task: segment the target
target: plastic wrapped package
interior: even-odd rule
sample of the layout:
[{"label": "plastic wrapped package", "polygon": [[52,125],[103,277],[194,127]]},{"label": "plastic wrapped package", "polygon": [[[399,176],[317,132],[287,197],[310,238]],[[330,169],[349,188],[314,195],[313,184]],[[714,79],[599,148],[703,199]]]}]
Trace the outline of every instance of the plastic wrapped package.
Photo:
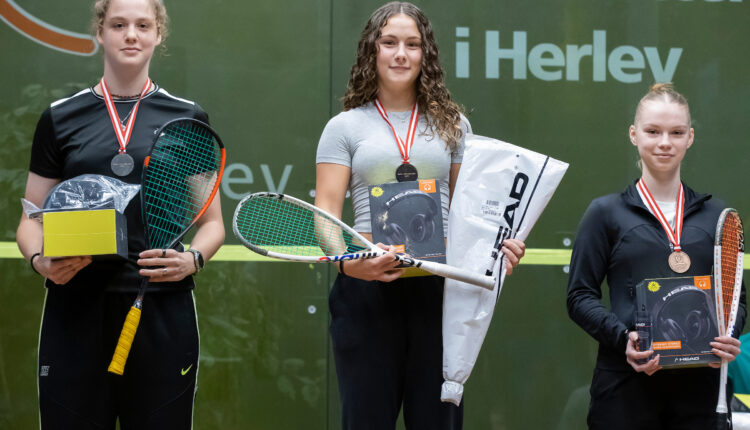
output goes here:
[{"label": "plastic wrapped package", "polygon": [[51,190],[46,199],[42,210],[26,199],[22,199],[22,205],[27,216],[34,218],[39,217],[43,212],[79,209],[113,209],[122,214],[130,201],[140,191],[140,185],[126,183],[118,179],[102,175],[84,174],[59,183]]}]

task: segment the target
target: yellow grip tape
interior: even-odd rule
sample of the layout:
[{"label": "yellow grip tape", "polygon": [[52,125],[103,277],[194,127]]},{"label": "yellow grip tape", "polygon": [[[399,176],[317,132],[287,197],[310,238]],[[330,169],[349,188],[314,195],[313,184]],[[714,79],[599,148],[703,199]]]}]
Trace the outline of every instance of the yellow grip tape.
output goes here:
[{"label": "yellow grip tape", "polygon": [[138,327],[141,314],[141,309],[132,306],[125,320],[121,334],[111,362],[109,366],[108,371],[115,374],[123,375],[125,366],[132,344],[136,332]]},{"label": "yellow grip tape", "polygon": [[750,394],[741,394],[735,393],[735,397],[738,398],[743,405],[749,408],[750,408]]}]

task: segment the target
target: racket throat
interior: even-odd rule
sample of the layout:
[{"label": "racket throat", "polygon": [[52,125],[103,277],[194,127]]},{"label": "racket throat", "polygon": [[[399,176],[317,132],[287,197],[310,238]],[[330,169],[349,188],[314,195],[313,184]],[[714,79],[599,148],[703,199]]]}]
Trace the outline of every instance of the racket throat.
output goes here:
[{"label": "racket throat", "polygon": [[394,261],[397,261],[401,263],[400,267],[414,267],[419,268],[422,264],[421,260],[416,260],[410,257],[407,257],[399,255],[395,255],[394,257]]}]

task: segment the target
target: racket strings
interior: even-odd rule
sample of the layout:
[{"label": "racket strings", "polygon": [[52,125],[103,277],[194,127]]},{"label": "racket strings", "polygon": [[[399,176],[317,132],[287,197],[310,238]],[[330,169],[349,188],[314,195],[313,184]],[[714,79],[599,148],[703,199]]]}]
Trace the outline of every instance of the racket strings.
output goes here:
[{"label": "racket strings", "polygon": [[144,209],[149,230],[150,248],[164,248],[186,228],[190,226],[203,209],[215,188],[218,176],[220,153],[212,134],[204,128],[188,122],[178,122],[165,129],[155,143],[148,164],[145,169],[143,183]]},{"label": "racket strings", "polygon": [[243,239],[254,246],[269,251],[291,255],[306,256],[328,256],[354,252],[367,248],[348,232],[326,217],[318,214],[309,209],[275,197],[257,196],[247,200],[239,210],[236,221],[237,229]]},{"label": "racket strings", "polygon": [[724,323],[725,327],[729,325],[732,309],[734,302],[734,289],[739,287],[736,283],[739,255],[741,251],[742,235],[742,227],[738,216],[733,213],[729,213],[726,218],[723,225],[721,235],[721,268],[720,266],[721,278],[722,302],[724,313]]}]

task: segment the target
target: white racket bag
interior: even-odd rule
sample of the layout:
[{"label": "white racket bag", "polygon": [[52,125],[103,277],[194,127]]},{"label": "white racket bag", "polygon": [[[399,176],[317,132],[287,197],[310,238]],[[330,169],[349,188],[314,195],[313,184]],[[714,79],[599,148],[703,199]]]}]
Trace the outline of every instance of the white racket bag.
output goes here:
[{"label": "white racket bag", "polygon": [[447,264],[497,277],[496,286],[492,291],[446,278],[443,313],[443,374],[445,381],[442,386],[441,400],[459,405],[462,398],[464,384],[472,371],[489,326],[505,277],[505,261],[500,250],[506,238],[525,239],[551,198],[569,165],[538,153],[491,138],[468,134],[461,168],[454,191],[449,214],[446,256]]}]

